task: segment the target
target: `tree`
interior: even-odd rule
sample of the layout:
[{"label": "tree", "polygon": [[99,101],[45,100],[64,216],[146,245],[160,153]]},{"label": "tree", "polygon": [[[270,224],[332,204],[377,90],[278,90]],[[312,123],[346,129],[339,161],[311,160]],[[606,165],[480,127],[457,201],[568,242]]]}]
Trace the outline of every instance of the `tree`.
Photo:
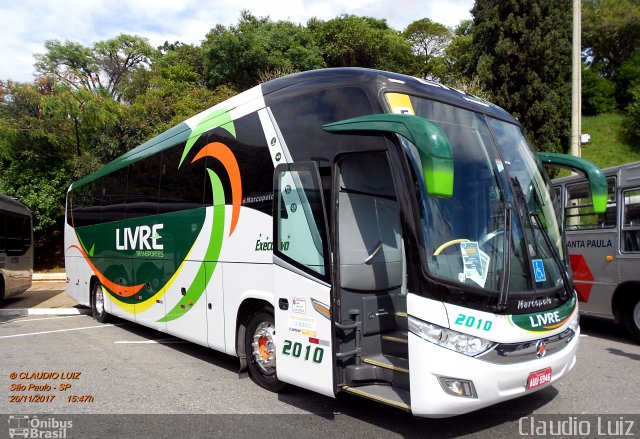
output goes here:
[{"label": "tree", "polygon": [[136,36],[122,34],[114,38],[95,43],[92,48],[86,47],[79,43],[68,41],[62,43],[57,40],[49,40],[45,42],[46,53],[34,55],[37,61],[35,67],[38,74],[42,76],[53,76],[74,90],[87,90],[97,95],[106,95],[117,101],[121,99],[127,85],[129,77],[138,69],[143,69],[149,65],[155,52],[146,39]]},{"label": "tree", "polygon": [[426,17],[415,21],[409,24],[402,34],[405,39],[410,42],[414,54],[418,60],[420,66],[420,72],[423,77],[428,77],[432,70],[438,70],[433,62],[433,58],[444,55],[446,47],[450,43],[452,36],[451,31],[445,26],[439,23],[434,22]]},{"label": "tree", "polygon": [[31,209],[34,215],[34,231],[41,232],[59,224],[63,214],[64,196],[67,187],[70,182],[70,171],[67,166],[69,157],[72,153],[63,147],[57,135],[57,125],[62,121],[49,117],[43,110],[43,99],[53,90],[52,81],[45,79],[32,84],[7,83],[5,89],[5,98],[0,103],[0,193],[16,197]]},{"label": "tree", "polygon": [[476,0],[472,13],[474,17],[473,44],[472,49],[474,58],[478,59],[477,72],[481,84],[490,94],[493,101],[510,112],[520,120],[538,150],[555,151],[567,150],[569,142],[571,58],[571,2],[567,0]]},{"label": "tree", "polygon": [[228,84],[240,91],[244,90],[259,83],[260,75],[271,71],[280,70],[291,72],[320,68],[325,66],[320,49],[307,29],[302,26],[286,21],[273,22],[268,18],[258,18],[243,10],[237,26],[226,27],[219,25],[209,32],[203,45],[205,56],[205,77],[209,87],[214,88],[223,84]]},{"label": "tree", "polygon": [[592,66],[605,77],[613,77],[622,64],[640,51],[640,3],[636,0],[584,0],[582,9],[583,19],[583,29],[582,42],[587,65]]},{"label": "tree", "polygon": [[473,43],[473,20],[464,20],[453,30],[453,36],[450,42],[444,49],[444,58],[447,64],[451,76],[460,80],[471,80],[475,72],[475,60],[472,49]]},{"label": "tree", "polygon": [[384,19],[377,19],[369,17],[360,17],[352,15],[343,15],[325,22],[312,17],[306,25],[312,33],[315,40],[322,49],[322,55],[327,67],[358,67],[373,68],[411,74],[415,73],[414,61],[410,44],[396,31],[390,28]]},{"label": "tree", "polygon": [[[633,98],[631,90],[640,83],[640,3],[636,0],[584,0],[583,5],[583,57],[586,64],[589,69],[614,85],[617,104],[619,108],[624,109],[632,102]],[[590,99],[592,90],[583,86],[583,94],[586,99]]]}]

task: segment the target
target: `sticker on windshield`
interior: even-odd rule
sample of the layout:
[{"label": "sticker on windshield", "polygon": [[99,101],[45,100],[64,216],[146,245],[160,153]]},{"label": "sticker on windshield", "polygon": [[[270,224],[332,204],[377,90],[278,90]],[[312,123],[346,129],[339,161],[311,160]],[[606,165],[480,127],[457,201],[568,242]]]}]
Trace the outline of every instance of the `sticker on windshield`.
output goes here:
[{"label": "sticker on windshield", "polygon": [[546,278],[545,271],[542,259],[536,259],[532,260],[534,272],[535,281],[538,282],[542,282],[546,281]]},{"label": "sticker on windshield", "polygon": [[485,286],[490,258],[486,253],[479,249],[478,242],[460,242],[464,270],[463,274],[465,279],[469,279],[482,287]]}]

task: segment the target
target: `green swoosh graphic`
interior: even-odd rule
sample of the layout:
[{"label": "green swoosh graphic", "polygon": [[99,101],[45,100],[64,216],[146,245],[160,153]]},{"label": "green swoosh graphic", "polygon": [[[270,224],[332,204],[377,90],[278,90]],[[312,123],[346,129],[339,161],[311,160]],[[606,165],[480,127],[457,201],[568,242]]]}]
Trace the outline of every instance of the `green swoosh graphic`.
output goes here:
[{"label": "green swoosh graphic", "polygon": [[178,167],[180,168],[190,150],[204,132],[214,128],[220,127],[226,130],[235,138],[236,134],[235,128],[229,112],[227,109],[222,108],[214,112],[198,123],[198,124],[194,129],[187,141]]},{"label": "green swoosh graphic", "polygon": [[[225,220],[225,205],[224,190],[220,179],[212,170],[207,169],[211,183],[214,201],[213,212],[214,216],[211,236],[204,259],[206,261],[211,261],[209,270],[205,270],[205,262],[201,263],[197,273],[186,293],[170,312],[156,322],[166,322],[174,320],[186,314],[191,308],[188,302],[196,303],[204,292],[206,286],[214,273],[217,264],[221,249],[223,240]],[[204,278],[204,283],[197,281]]]}]

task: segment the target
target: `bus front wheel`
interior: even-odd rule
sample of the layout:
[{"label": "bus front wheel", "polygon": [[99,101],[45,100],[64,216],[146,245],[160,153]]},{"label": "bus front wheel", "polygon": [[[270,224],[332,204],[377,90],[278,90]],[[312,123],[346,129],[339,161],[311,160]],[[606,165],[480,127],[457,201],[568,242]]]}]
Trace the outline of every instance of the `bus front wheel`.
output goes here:
[{"label": "bus front wheel", "polygon": [[640,298],[635,298],[635,300],[631,300],[628,306],[625,311],[624,322],[626,327],[629,332],[636,340],[636,341],[640,342]]},{"label": "bus front wheel", "polygon": [[257,310],[250,318],[247,326],[245,342],[245,352],[250,376],[255,383],[264,388],[270,391],[278,393],[287,386],[277,378],[276,369],[276,351],[275,328],[273,311],[269,308],[264,307]]},{"label": "bus front wheel", "polygon": [[92,311],[94,319],[101,323],[106,323],[110,320],[110,316],[105,309],[104,292],[100,283],[101,282],[95,282],[93,288],[91,304],[92,302]]}]

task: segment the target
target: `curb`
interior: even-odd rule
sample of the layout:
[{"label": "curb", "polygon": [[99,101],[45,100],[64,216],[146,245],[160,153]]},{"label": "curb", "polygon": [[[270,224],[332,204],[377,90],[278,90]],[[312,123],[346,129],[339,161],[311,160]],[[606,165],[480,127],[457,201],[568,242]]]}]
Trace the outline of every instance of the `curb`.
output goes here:
[{"label": "curb", "polygon": [[78,309],[80,308],[18,308],[14,309],[0,309],[0,316],[17,316],[40,315],[91,315],[91,309],[87,308]]},{"label": "curb", "polygon": [[66,273],[33,273],[32,277],[32,281],[45,281],[58,282],[62,282],[66,281]]}]

